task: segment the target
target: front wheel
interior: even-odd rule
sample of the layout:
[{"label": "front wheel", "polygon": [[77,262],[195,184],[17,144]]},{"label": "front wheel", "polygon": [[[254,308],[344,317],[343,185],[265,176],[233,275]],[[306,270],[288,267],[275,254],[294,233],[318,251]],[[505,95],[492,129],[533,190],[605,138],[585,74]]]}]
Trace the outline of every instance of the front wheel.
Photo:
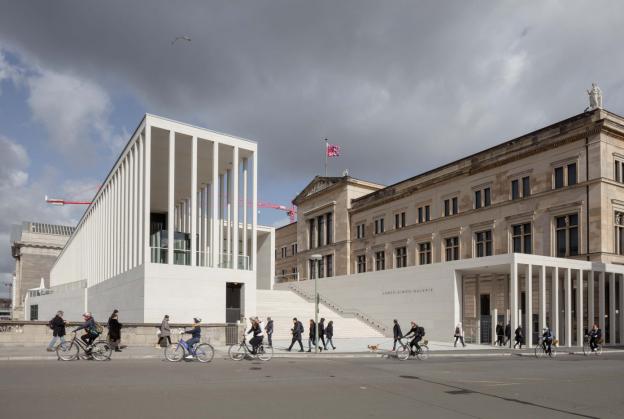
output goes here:
[{"label": "front wheel", "polygon": [[545,353],[543,345],[540,343],[535,347],[534,352],[536,358],[540,358],[544,356]]},{"label": "front wheel", "polygon": [[257,358],[263,361],[268,361],[272,358],[273,354],[273,347],[269,346],[260,345],[257,350]]},{"label": "front wheel", "polygon": [[70,341],[65,341],[60,344],[56,349],[56,354],[57,352],[58,359],[65,361],[69,361],[77,359],[79,349],[77,345]]},{"label": "front wheel", "polygon": [[173,344],[173,343],[166,348],[165,349],[165,357],[168,361],[175,362],[180,361],[183,359],[184,355],[184,348],[178,343]]},{"label": "front wheel", "polygon": [[198,345],[195,350],[195,354],[197,358],[200,362],[206,363],[212,361],[212,360],[214,356],[214,351],[213,347],[209,344],[205,343]]},{"label": "front wheel", "polygon": [[410,355],[410,351],[407,345],[402,345],[401,343],[396,350],[396,355],[399,360],[404,361],[408,359]]},{"label": "front wheel", "polygon": [[95,360],[102,361],[109,360],[111,356],[112,350],[111,346],[106,342],[98,342],[93,345],[92,351],[91,349],[91,354]]},{"label": "front wheel", "polygon": [[235,361],[240,361],[244,359],[245,355],[245,350],[242,344],[240,345],[231,345],[228,351],[228,354],[231,359]]},{"label": "front wheel", "polygon": [[419,360],[425,360],[429,358],[429,350],[428,346],[423,346],[425,345],[421,346],[420,345],[420,349],[417,353],[417,356]]},{"label": "front wheel", "polygon": [[552,358],[556,357],[557,353],[556,347],[553,343],[553,345],[551,345],[551,351],[547,354]]}]

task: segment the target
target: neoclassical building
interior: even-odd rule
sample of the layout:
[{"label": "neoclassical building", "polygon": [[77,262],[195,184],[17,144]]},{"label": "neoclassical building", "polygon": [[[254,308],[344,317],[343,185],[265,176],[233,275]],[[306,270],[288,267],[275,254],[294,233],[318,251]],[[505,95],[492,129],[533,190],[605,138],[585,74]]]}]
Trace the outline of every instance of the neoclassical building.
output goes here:
[{"label": "neoclassical building", "polygon": [[[315,177],[292,202],[298,206],[298,219],[295,225],[277,229],[276,264],[289,273],[298,272],[299,280],[346,275],[355,278],[360,274],[439,264],[516,253],[617,265],[624,263],[624,118],[604,109],[595,109],[574,116],[389,186],[384,186],[348,177]],[[510,273],[466,271],[462,277],[461,318],[468,329],[474,325],[475,340],[489,340],[480,322],[487,316],[492,324],[510,321]],[[619,276],[601,290],[594,292],[592,275],[592,290],[586,290],[597,302],[600,295],[608,306],[622,305],[622,285]],[[518,283],[518,308],[523,313],[530,302],[539,303],[538,287],[527,287],[532,299],[527,299],[525,281]],[[278,276],[282,270],[276,270],[278,283],[294,280],[292,275]],[[552,301],[552,288],[550,284],[545,290],[545,300]],[[294,244],[298,253],[281,252],[280,246],[290,249]],[[322,255],[322,260],[310,260],[312,254]],[[589,282],[588,273],[582,271],[581,277]],[[596,317],[588,311],[584,319]],[[296,228],[296,242],[291,233]],[[491,318],[494,309],[498,318]]]}]

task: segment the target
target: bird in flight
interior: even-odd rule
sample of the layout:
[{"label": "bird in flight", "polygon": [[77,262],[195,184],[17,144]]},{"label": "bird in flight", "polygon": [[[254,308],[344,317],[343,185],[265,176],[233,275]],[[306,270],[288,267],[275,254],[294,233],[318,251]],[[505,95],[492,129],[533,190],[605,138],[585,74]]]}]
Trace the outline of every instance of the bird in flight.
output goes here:
[{"label": "bird in flight", "polygon": [[171,45],[173,45],[179,40],[183,40],[189,42],[191,42],[191,38],[188,36],[177,36],[176,38],[172,40]]}]

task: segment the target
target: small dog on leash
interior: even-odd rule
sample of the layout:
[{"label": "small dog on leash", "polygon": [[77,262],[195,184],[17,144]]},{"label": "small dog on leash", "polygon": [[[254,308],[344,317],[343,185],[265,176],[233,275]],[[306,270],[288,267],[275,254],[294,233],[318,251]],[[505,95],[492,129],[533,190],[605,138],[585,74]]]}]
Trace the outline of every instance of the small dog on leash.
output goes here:
[{"label": "small dog on leash", "polygon": [[379,350],[380,346],[381,345],[377,344],[375,345],[367,345],[367,348],[371,351],[373,352],[377,352]]}]

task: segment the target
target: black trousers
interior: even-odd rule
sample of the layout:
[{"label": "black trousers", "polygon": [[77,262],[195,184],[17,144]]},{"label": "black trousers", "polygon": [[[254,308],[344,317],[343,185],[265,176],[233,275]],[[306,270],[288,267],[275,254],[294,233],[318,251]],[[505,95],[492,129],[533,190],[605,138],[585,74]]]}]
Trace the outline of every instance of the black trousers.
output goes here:
[{"label": "black trousers", "polygon": [[255,352],[258,346],[262,343],[263,337],[264,336],[254,336],[249,341],[252,346],[253,351]]},{"label": "black trousers", "polygon": [[400,338],[394,338],[393,345],[393,351],[397,350],[396,349],[396,346],[397,342],[401,341],[400,340]]},{"label": "black trousers", "polygon": [[87,345],[91,345],[96,338],[97,336],[90,333],[86,333],[88,334],[85,334],[80,337],[83,342]]},{"label": "black trousers", "polygon": [[158,340],[158,344],[162,346],[163,341],[166,340],[167,340],[169,345],[171,345],[171,340],[170,336],[160,336]]},{"label": "black trousers", "polygon": [[292,340],[291,344],[288,349],[289,350],[291,350],[295,343],[296,342],[298,342],[301,350],[302,351],[304,350],[302,342],[301,336],[296,336],[298,337],[293,337]]},{"label": "black trousers", "polygon": [[272,332],[268,333],[267,332],[268,341],[268,345],[272,347]]},{"label": "black trousers", "polygon": [[463,336],[455,336],[455,341],[454,346],[456,346],[459,339],[460,343],[461,341],[462,346],[465,346],[465,344]]},{"label": "black trousers", "polygon": [[327,349],[326,340],[325,342],[325,337],[322,333],[320,336],[320,341],[322,342],[324,350],[325,349]]}]

